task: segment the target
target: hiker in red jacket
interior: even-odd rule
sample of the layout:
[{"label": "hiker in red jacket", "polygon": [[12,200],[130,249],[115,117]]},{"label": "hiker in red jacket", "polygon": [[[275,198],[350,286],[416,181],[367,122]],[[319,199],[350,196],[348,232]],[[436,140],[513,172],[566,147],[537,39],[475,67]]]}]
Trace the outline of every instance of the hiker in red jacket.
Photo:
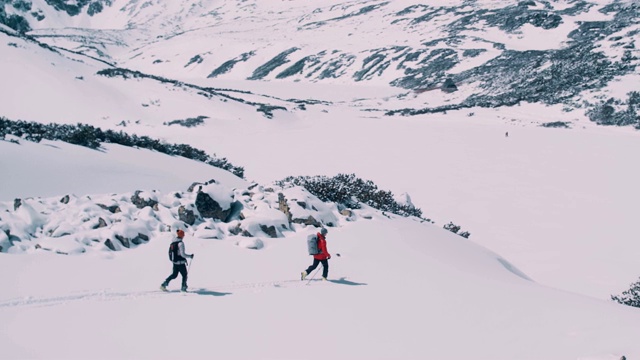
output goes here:
[{"label": "hiker in red jacket", "polygon": [[327,280],[329,266],[328,265],[328,260],[332,257],[328,252],[326,242],[326,236],[327,232],[328,232],[326,228],[322,228],[320,232],[317,234],[319,254],[313,255],[314,259],[313,264],[301,273],[301,280],[304,280],[309,273],[315,269],[321,262],[323,266],[323,271],[322,280]]}]

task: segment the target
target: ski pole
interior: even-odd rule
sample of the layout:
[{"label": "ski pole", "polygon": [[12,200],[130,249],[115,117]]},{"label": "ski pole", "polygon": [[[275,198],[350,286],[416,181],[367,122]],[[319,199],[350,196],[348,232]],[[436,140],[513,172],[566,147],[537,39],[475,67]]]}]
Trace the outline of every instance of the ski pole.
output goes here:
[{"label": "ski pole", "polygon": [[193,257],[190,262],[189,262],[187,274],[189,274],[191,265],[193,261]]},{"label": "ski pole", "polygon": [[306,285],[308,285],[312,279],[313,280],[315,277],[315,276],[319,270],[320,267],[318,267],[315,272],[314,272],[312,276],[309,280]]}]

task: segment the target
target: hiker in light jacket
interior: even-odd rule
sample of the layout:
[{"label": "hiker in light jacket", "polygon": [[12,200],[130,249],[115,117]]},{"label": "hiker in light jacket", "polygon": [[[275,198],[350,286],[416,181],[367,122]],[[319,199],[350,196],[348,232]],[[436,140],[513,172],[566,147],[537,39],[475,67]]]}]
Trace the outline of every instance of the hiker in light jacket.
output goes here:
[{"label": "hiker in light jacket", "polygon": [[329,268],[328,261],[332,256],[328,253],[326,241],[327,229],[323,227],[320,232],[317,234],[319,254],[313,255],[314,259],[313,264],[301,273],[301,280],[304,280],[309,273],[315,269],[321,262],[323,267],[323,271],[322,280],[327,280],[328,272]]},{"label": "hiker in light jacket", "polygon": [[160,289],[166,292],[166,288],[171,280],[176,279],[179,273],[182,275],[182,284],[181,291],[187,291],[187,258],[193,259],[194,255],[186,254],[183,239],[185,234],[183,230],[179,229],[176,232],[176,237],[171,244],[169,250],[169,257],[173,264],[173,273],[161,284]]}]

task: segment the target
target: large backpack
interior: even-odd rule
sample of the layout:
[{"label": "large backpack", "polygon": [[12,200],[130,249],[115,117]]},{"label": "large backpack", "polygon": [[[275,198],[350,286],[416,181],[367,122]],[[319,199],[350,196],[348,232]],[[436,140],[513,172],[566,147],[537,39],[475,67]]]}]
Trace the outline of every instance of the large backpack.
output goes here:
[{"label": "large backpack", "polygon": [[320,250],[318,244],[319,240],[318,239],[317,234],[310,234],[307,238],[307,242],[309,255],[313,255],[320,254]]},{"label": "large backpack", "polygon": [[178,241],[176,242],[172,242],[169,248],[168,255],[169,255],[169,259],[173,262],[182,261],[180,260],[185,260],[179,253],[179,244],[183,241]]}]

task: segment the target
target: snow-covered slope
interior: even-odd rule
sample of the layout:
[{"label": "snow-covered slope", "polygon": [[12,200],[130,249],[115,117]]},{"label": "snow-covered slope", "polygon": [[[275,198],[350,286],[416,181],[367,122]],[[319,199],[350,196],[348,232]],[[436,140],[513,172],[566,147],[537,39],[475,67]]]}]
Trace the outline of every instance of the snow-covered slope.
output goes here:
[{"label": "snow-covered slope", "polygon": [[278,239],[263,238],[265,248],[253,251],[236,246],[235,236],[221,240],[186,237],[186,250],[195,254],[189,280],[192,294],[163,293],[155,289],[171,269],[165,253],[171,238],[169,234],[154,236],[149,243],[126,252],[95,252],[71,257],[42,252],[25,256],[1,254],[0,269],[16,275],[4,278],[0,309],[3,320],[0,332],[2,355],[8,358],[208,358],[212,356],[239,359],[269,358],[290,359],[361,359],[425,359],[616,359],[625,354],[629,359],[639,356],[637,345],[640,315],[638,310],[537,285],[502,258],[462,238],[427,223],[374,215],[372,220],[361,219],[329,230],[330,282],[318,282],[318,274],[308,285],[297,277],[311,261],[306,254],[306,230]]}]

